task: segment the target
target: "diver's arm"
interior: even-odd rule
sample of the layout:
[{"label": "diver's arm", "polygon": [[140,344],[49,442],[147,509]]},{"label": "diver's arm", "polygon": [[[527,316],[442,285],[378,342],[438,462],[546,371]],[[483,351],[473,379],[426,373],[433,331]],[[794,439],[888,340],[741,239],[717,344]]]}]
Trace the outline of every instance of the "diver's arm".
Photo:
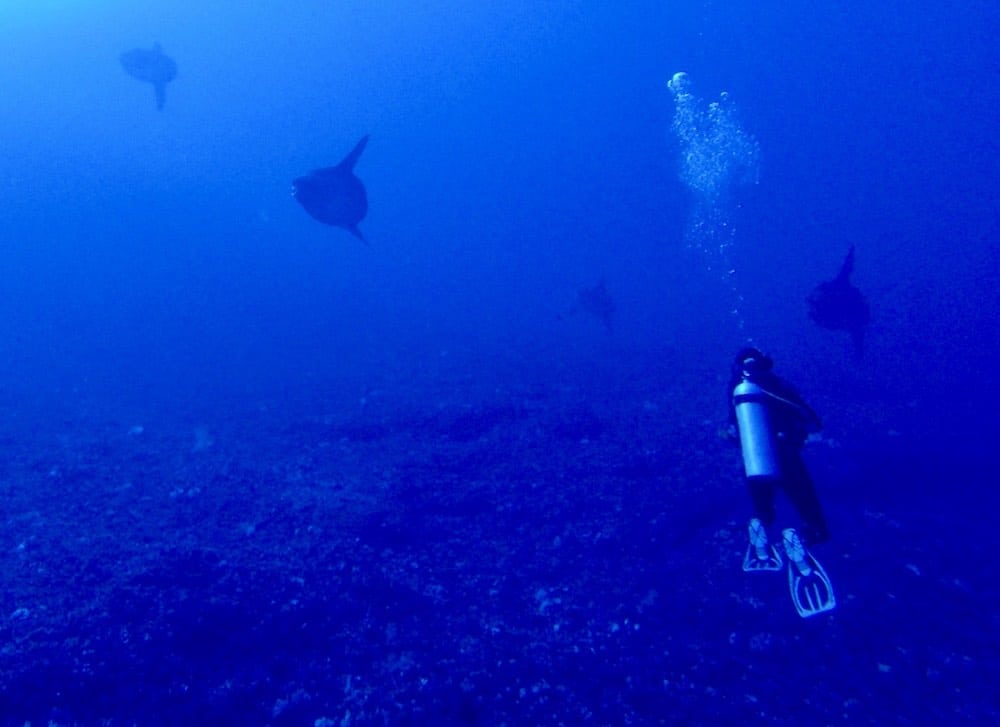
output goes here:
[{"label": "diver's arm", "polygon": [[797,403],[798,408],[802,415],[808,431],[811,433],[816,433],[822,430],[822,421],[818,414],[807,404],[800,399]]},{"label": "diver's arm", "polygon": [[783,380],[778,380],[778,386],[772,387],[778,391],[768,388],[764,388],[765,393],[778,403],[793,410],[800,419],[808,433],[816,433],[822,429],[822,422],[818,414],[804,401],[795,388]]}]

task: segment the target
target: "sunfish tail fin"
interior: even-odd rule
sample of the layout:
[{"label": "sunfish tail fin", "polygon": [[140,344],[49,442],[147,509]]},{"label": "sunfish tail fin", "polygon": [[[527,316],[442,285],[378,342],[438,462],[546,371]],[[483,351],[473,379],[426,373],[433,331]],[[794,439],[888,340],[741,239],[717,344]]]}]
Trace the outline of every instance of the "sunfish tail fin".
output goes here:
[{"label": "sunfish tail fin", "polygon": [[370,244],[358,227],[356,225],[346,228],[351,234],[352,234],[365,244],[368,245]]},{"label": "sunfish tail fin", "polygon": [[861,358],[864,352],[865,334],[864,327],[861,326],[850,329],[850,333],[854,348],[854,353],[857,358]]},{"label": "sunfish tail fin", "polygon": [[165,103],[165,98],[166,82],[154,82],[154,87],[157,109],[162,111]]}]

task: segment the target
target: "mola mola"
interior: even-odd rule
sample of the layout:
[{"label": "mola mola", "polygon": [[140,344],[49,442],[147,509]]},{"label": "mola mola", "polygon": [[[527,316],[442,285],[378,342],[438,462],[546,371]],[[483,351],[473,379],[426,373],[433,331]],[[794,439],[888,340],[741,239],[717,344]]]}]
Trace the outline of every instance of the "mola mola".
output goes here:
[{"label": "mola mola", "polygon": [[583,310],[597,318],[604,324],[608,331],[612,330],[613,317],[616,310],[616,305],[607,288],[604,278],[601,279],[596,286],[582,289],[578,292],[578,303]]},{"label": "mola mola", "polygon": [[152,50],[142,49],[134,49],[122,53],[119,58],[121,64],[127,73],[138,80],[153,84],[156,96],[157,109],[162,110],[164,106],[166,84],[174,79],[177,75],[177,67],[175,61],[163,52],[159,43],[155,43]]},{"label": "mola mola", "polygon": [[610,333],[613,329],[613,320],[616,308],[615,303],[607,288],[604,278],[601,278],[597,285],[579,290],[575,304],[566,314],[561,314],[557,317],[562,320],[569,316],[582,312],[588,313],[601,321]]},{"label": "mola mola", "polygon": [[869,319],[869,307],[864,295],[850,281],[850,276],[853,270],[855,249],[852,245],[846,256],[839,273],[833,280],[822,282],[814,289],[808,300],[810,317],[818,326],[832,330],[842,330],[850,333],[857,352],[861,353],[864,341],[864,332]]},{"label": "mola mola", "polygon": [[350,153],[336,166],[317,169],[304,176],[293,180],[293,195],[309,215],[320,222],[345,229],[363,241],[364,237],[357,226],[367,213],[368,205],[365,187],[353,170],[369,139],[367,134],[358,142]]}]

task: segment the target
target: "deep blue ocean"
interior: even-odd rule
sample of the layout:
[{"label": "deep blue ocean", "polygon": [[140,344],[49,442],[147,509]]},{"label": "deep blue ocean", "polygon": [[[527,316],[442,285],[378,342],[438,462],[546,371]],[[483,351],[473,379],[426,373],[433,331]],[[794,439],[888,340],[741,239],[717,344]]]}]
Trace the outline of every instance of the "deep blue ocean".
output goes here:
[{"label": "deep blue ocean", "polygon": [[[1000,547],[997,449],[1000,444],[1000,6],[995,2],[673,2],[261,0],[257,2],[3,0],[0,24],[0,725],[631,725],[662,724],[915,725],[1000,723]],[[836,589],[836,608],[802,619],[793,606],[787,573],[744,573],[750,505],[739,448],[727,431],[732,357],[749,342],[763,350],[824,421],[802,452],[830,524],[831,539],[810,549]],[[809,309],[818,285],[839,279],[865,300],[868,316],[849,325],[820,325]],[[300,179],[318,180],[327,221],[304,198]],[[796,512],[779,496],[779,524],[794,527]],[[339,164],[367,136],[354,166]],[[837,275],[853,247],[850,279]]]}]

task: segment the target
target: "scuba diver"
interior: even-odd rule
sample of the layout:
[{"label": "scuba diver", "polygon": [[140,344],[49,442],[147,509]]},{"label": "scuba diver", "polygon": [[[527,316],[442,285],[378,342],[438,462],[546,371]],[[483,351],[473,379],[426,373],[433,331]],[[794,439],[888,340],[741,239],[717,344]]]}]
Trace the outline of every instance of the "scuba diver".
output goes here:
[{"label": "scuba diver", "polygon": [[801,450],[808,436],[821,428],[820,418],[804,401],[793,386],[773,372],[773,360],[756,348],[748,346],[740,350],[734,362],[729,386],[731,431],[739,437],[747,483],[755,514],[749,525],[750,542],[743,564],[744,571],[779,571],[782,567],[781,554],[768,542],[768,531],[776,521],[775,499],[777,488],[783,489],[802,521],[803,537],[793,527],[782,530],[782,542],[788,561],[789,585],[793,601],[800,616],[807,617],[833,609],[836,603],[832,585],[826,573],[805,546],[821,543],[829,538],[828,527],[812,480],[801,456]]}]

